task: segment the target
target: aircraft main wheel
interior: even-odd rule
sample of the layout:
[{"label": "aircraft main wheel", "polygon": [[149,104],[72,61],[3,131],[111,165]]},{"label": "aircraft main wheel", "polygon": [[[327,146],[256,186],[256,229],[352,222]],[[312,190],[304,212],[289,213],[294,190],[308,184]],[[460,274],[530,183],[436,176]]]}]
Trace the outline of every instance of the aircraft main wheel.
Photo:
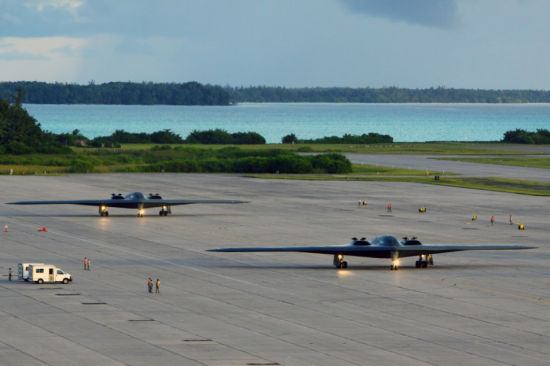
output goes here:
[{"label": "aircraft main wheel", "polygon": [[164,211],[159,211],[159,216],[164,216]]},{"label": "aircraft main wheel", "polygon": [[393,271],[394,269],[394,265],[392,265],[394,264],[390,265],[390,270]]},{"label": "aircraft main wheel", "polygon": [[415,263],[415,267],[418,268],[420,268],[420,261],[417,260]]},{"label": "aircraft main wheel", "polygon": [[109,216],[109,213],[110,212],[106,211],[104,216]]},{"label": "aircraft main wheel", "polygon": [[344,269],[348,267],[348,265],[347,261],[343,261],[341,264],[341,268],[345,268]]},{"label": "aircraft main wheel", "polygon": [[428,263],[429,262],[426,261],[422,262],[422,268],[426,268]]}]

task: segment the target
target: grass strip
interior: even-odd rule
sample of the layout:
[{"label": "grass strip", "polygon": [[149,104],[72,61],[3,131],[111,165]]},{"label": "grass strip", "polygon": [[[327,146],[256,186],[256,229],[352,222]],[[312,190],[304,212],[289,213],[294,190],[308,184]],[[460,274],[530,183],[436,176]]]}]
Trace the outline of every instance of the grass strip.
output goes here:
[{"label": "grass strip", "polygon": [[[418,154],[441,155],[514,155],[523,154],[526,152],[506,148],[511,147],[515,145],[498,143],[448,142],[396,142],[389,144],[373,144],[369,145],[357,144],[277,144],[251,145],[218,145],[196,144],[179,144],[163,145],[163,146],[192,148],[203,149],[219,149],[234,146],[247,150],[259,150],[280,149],[297,152],[331,153],[329,152],[346,153],[393,154]],[[156,145],[154,144],[123,144],[120,149],[112,149],[116,151],[146,150]],[[98,149],[88,148],[72,148],[76,151],[81,152],[89,152]],[[529,152],[529,154],[544,154],[544,152]]]},{"label": "grass strip", "polygon": [[322,174],[316,175],[284,174],[248,174],[246,177],[274,179],[290,179],[303,180],[326,181],[368,181],[399,182],[416,183],[448,186],[471,189],[476,189],[521,194],[539,196],[550,196],[550,183],[500,178],[462,177],[456,177],[440,176],[440,180],[435,180],[434,177],[406,176],[367,176],[345,175],[330,175]]},{"label": "grass strip", "polygon": [[438,160],[447,160],[465,162],[486,164],[505,165],[509,166],[530,167],[548,169],[550,169],[550,157],[504,157],[482,158],[435,158]]},{"label": "grass strip", "polygon": [[442,172],[434,171],[428,171],[403,168],[397,168],[384,166],[361,164],[352,164],[352,175],[372,175],[395,176],[419,176],[452,175],[458,175],[455,173]]}]

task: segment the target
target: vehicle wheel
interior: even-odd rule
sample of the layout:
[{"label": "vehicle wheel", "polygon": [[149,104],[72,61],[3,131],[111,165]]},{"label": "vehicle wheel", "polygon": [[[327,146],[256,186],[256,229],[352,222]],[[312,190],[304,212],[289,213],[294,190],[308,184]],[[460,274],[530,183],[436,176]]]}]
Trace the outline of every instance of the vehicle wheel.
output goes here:
[{"label": "vehicle wheel", "polygon": [[62,282],[64,283],[62,284],[68,284],[68,282],[69,282],[67,278],[64,278]]},{"label": "vehicle wheel", "polygon": [[38,279],[37,282],[39,284],[43,284],[44,280],[43,282],[43,279]]}]

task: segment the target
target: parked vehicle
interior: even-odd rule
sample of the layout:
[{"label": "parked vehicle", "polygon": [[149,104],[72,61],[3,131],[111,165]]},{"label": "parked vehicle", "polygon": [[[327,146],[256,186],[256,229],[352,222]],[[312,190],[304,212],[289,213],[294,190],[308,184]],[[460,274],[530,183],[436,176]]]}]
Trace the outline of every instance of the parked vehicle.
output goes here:
[{"label": "parked vehicle", "polygon": [[27,280],[33,282],[40,284],[45,283],[54,283],[61,282],[65,284],[72,280],[72,275],[53,265],[45,264],[31,264],[28,271],[29,275]]},{"label": "parked vehicle", "polygon": [[19,263],[18,266],[18,279],[28,281],[29,273],[29,266],[32,265],[42,265],[45,263],[41,263],[35,262],[37,263]]}]

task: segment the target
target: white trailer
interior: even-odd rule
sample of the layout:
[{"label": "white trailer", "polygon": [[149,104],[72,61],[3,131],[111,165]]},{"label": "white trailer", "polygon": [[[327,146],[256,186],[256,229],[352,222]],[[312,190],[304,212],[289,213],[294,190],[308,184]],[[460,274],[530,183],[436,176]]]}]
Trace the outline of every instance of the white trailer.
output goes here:
[{"label": "white trailer", "polygon": [[72,280],[72,275],[53,265],[45,264],[33,264],[29,266],[29,274],[28,281],[34,282],[39,284],[46,283],[52,283],[61,282],[65,284]]},{"label": "white trailer", "polygon": [[28,262],[30,263],[19,263],[18,266],[18,279],[28,281],[29,273],[29,266],[32,265],[42,265],[45,263],[37,263],[39,262],[32,263]]}]

